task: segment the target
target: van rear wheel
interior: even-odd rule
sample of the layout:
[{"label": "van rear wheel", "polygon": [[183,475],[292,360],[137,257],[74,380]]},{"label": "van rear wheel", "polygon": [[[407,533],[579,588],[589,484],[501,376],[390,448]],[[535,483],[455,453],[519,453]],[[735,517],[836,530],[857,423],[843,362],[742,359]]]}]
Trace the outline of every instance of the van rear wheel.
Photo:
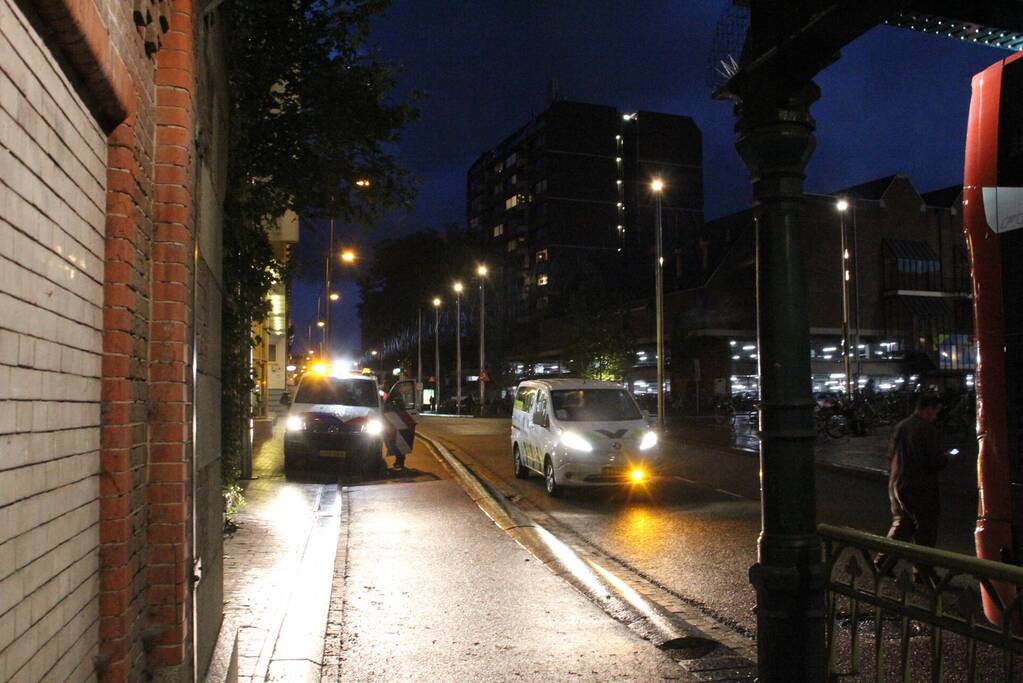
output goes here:
[{"label": "van rear wheel", "polygon": [[519,479],[527,479],[529,476],[529,469],[522,464],[521,454],[517,444],[513,446],[513,468],[515,477]]},{"label": "van rear wheel", "polygon": [[557,483],[553,464],[549,456],[545,458],[544,468],[545,484],[545,490],[550,497],[560,497],[563,491],[562,486]]}]

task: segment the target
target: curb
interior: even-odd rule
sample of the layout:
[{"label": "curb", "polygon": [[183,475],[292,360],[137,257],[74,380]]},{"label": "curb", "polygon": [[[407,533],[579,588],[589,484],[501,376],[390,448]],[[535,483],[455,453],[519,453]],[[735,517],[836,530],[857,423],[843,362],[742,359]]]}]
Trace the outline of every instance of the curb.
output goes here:
[{"label": "curb", "polygon": [[450,467],[469,496],[494,523],[539,560],[551,571],[564,579],[607,613],[661,649],[672,651],[675,658],[692,659],[701,657],[719,645],[718,641],[678,617],[666,608],[645,598],[608,570],[589,559],[584,559],[540,524],[536,523],[435,439],[419,433],[417,435],[439,459]]}]

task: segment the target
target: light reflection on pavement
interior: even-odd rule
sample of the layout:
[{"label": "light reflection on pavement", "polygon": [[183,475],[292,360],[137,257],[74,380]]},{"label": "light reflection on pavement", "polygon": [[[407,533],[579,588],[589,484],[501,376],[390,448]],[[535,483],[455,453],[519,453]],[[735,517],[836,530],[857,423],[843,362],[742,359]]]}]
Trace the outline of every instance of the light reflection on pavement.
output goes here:
[{"label": "light reflection on pavement", "polygon": [[[511,465],[509,420],[424,418],[420,429],[439,439],[523,508],[543,511],[583,540],[682,597],[703,605],[709,613],[749,634],[755,630],[754,595],[746,573],[756,558],[756,543],[760,530],[758,458],[699,447],[671,447],[669,477],[647,489],[570,491],[563,499],[551,499],[544,494],[541,477],[535,475],[526,481],[514,479]],[[816,472],[819,521],[859,528],[883,535],[890,519],[885,481],[820,469]],[[950,473],[945,493],[945,516],[938,545],[959,552],[972,553],[972,532],[976,498],[967,465],[962,472]]]}]

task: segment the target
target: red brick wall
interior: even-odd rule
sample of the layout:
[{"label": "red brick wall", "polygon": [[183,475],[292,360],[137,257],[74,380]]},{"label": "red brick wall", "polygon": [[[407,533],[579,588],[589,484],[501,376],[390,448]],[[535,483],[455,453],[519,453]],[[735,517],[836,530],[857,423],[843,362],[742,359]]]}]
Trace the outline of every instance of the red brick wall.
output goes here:
[{"label": "red brick wall", "polygon": [[156,152],[152,284],[150,394],[153,404],[150,419],[150,480],[148,488],[149,619],[157,636],[148,657],[153,668],[183,664],[188,653],[189,632],[187,606],[190,592],[191,557],[187,483],[190,479],[191,301],[193,277],[193,142],[196,128],[192,95],[195,85],[192,12],[191,0],[176,0],[162,48],[156,55]]},{"label": "red brick wall", "polygon": [[[100,678],[106,681],[145,681],[148,670],[190,666],[190,536],[191,319],[193,234],[194,28],[191,0],[36,0],[38,12],[74,71],[73,78],[95,103],[100,121],[109,132],[104,280],[100,492]],[[163,33],[161,19],[168,19],[169,31]]]}]

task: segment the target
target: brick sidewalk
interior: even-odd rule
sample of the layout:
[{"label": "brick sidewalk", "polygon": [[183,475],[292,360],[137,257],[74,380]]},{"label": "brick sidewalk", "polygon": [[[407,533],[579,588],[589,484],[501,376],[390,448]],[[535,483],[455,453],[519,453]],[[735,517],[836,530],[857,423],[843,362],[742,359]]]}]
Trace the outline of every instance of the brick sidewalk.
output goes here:
[{"label": "brick sidewalk", "polygon": [[[286,656],[295,660],[281,643],[282,628],[290,615],[300,608],[306,586],[301,586],[307,552],[315,551],[310,541],[318,532],[318,521],[330,513],[337,488],[335,484],[289,482],[281,474],[282,447],[278,428],[276,437],[256,445],[253,468],[257,478],[244,483],[246,503],[235,519],[239,528],[225,540],[224,580],[225,616],[233,619],[238,627],[239,683],[259,683],[270,680],[318,680],[319,661],[287,665],[280,661]],[[308,664],[315,664],[316,678],[305,677],[301,670],[310,668]],[[333,547],[330,547],[329,567],[333,565]],[[335,524],[330,540],[337,540]],[[325,584],[329,596],[329,572]]]}]

